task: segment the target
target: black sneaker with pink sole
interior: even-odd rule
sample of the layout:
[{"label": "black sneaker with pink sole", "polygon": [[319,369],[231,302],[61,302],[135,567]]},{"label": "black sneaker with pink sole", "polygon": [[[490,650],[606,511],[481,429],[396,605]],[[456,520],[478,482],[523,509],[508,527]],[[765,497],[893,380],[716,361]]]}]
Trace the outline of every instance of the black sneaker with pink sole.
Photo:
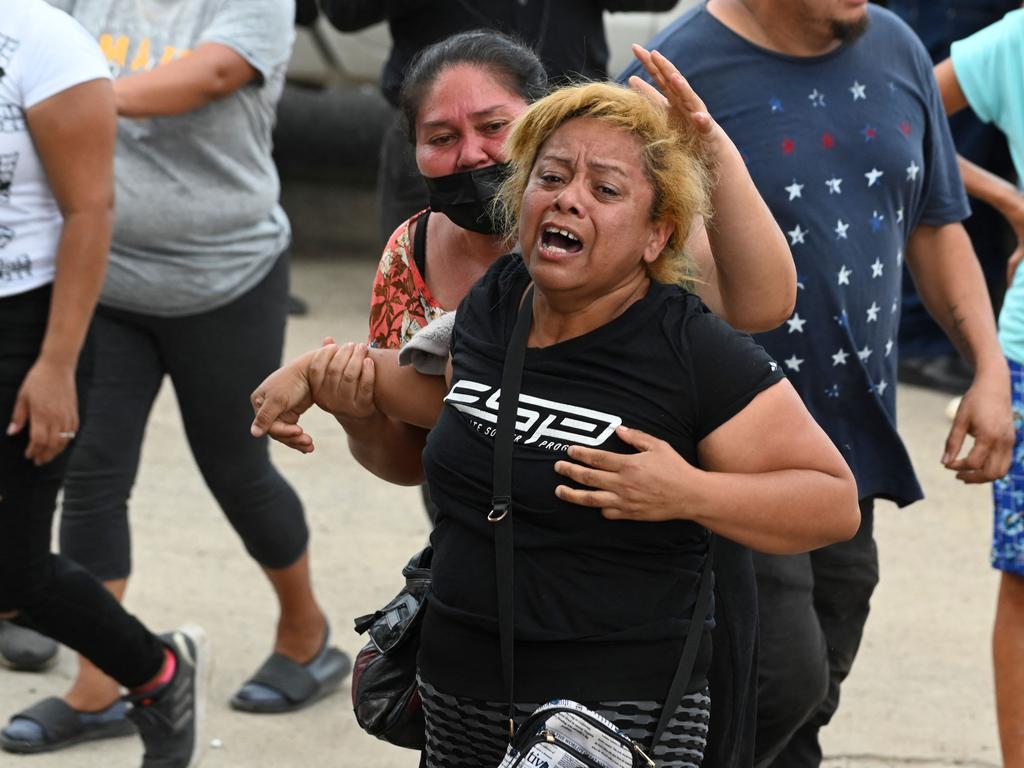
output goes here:
[{"label": "black sneaker with pink sole", "polygon": [[164,688],[151,694],[131,695],[127,698],[133,705],[127,716],[136,724],[144,745],[142,768],[191,768],[198,764],[204,744],[202,736],[210,658],[209,647],[205,632],[196,625],[186,625],[159,637],[177,658],[174,677]]}]

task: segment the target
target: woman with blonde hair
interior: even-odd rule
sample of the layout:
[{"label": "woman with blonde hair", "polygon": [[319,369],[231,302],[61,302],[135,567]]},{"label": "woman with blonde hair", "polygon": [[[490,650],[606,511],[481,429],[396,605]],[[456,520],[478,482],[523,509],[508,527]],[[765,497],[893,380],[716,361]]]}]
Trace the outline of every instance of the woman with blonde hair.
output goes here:
[{"label": "woman with blonde hair", "polygon": [[[677,280],[689,270],[683,246],[695,215],[708,209],[708,173],[692,125],[648,94],[606,83],[563,88],[531,106],[512,130],[507,148],[511,172],[500,194],[509,230],[516,233],[521,251],[498,260],[458,306],[447,384],[396,366],[393,353],[331,344],[277,372],[253,393],[257,433],[297,416],[312,402],[331,412],[344,412],[361,390],[372,391],[377,407],[401,420],[432,427],[422,461],[439,513],[433,535],[433,589],[423,622],[418,666],[427,727],[426,766],[497,766],[507,746],[507,689],[499,660],[495,527],[490,520],[496,416],[506,351],[520,312],[532,311],[511,457],[515,616],[515,720],[520,723],[539,703],[555,698],[573,698],[606,716],[661,766],[701,765],[711,705],[706,682],[713,614],[693,616],[711,531],[769,553],[803,551],[852,536],[859,523],[855,484],[841,456],[810,416],[774,361],[748,337],[718,319]],[[649,744],[691,622],[699,622],[700,653],[659,745]],[[663,89],[676,101],[686,84],[667,62],[655,57]],[[644,477],[648,507],[632,504],[632,482]]]}]

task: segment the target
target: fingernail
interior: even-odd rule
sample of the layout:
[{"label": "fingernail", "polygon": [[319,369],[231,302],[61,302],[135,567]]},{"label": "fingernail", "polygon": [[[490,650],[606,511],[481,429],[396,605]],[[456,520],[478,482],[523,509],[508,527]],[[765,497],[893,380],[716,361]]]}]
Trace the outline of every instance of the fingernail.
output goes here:
[{"label": "fingernail", "polygon": [[14,435],[17,429],[16,423],[12,422],[8,426],[6,430],[6,436],[10,436]]}]

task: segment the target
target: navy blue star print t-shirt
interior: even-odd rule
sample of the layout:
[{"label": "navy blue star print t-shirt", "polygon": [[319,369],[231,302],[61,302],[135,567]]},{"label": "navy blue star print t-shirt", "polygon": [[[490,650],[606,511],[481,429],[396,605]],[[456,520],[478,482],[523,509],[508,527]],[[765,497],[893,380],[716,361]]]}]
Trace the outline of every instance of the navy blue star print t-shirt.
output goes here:
[{"label": "navy blue star print t-shirt", "polygon": [[[787,237],[798,269],[798,292],[795,312],[778,330],[755,337],[784,369],[814,417],[838,446],[854,472],[861,498],[882,497],[909,504],[923,495],[896,429],[895,387],[902,262],[907,238],[918,224],[937,226],[962,220],[970,214],[928,54],[909,28],[889,11],[870,6],[870,27],[861,38],[820,57],[791,57],[757,47],[728,29],[701,6],[682,16],[649,44],[677,65],[741,152],[755,183]],[[633,67],[622,76],[640,73]]]}]

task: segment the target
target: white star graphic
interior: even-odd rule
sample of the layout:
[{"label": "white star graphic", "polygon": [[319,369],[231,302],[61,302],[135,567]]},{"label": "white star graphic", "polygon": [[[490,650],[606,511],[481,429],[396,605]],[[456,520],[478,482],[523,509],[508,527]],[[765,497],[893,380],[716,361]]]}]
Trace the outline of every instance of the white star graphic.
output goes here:
[{"label": "white star graphic", "polygon": [[866,178],[868,183],[868,187],[871,187],[877,184],[879,178],[883,176],[884,172],[877,169],[873,167],[871,171],[864,174]]},{"label": "white star graphic", "polygon": [[832,355],[833,365],[834,367],[840,365],[846,365],[846,358],[850,355],[841,348],[837,352]]},{"label": "white star graphic", "polygon": [[807,322],[805,319],[801,319],[798,313],[794,313],[790,319],[786,321],[789,327],[789,333],[797,332],[799,333],[803,333],[803,325]]},{"label": "white star graphic", "polygon": [[800,372],[800,367],[804,361],[804,359],[799,358],[798,359],[794,353],[790,358],[785,360],[784,362],[787,368],[796,372]]},{"label": "white star graphic", "polygon": [[843,180],[840,178],[834,177],[825,181],[825,182],[829,190],[829,195],[836,194],[841,194],[841,184]]},{"label": "white star graphic", "polygon": [[803,184],[798,184],[796,180],[794,179],[791,185],[784,188],[789,194],[789,201],[802,197],[801,192],[804,186]]},{"label": "white star graphic", "polygon": [[847,232],[850,226],[848,223],[844,223],[841,219],[839,219],[836,226],[834,230],[837,236],[837,240],[840,239],[848,239]]},{"label": "white star graphic", "polygon": [[876,386],[877,395],[881,396],[883,395],[888,385],[886,381],[883,378]]},{"label": "white star graphic", "polygon": [[871,306],[866,310],[867,318],[867,322],[877,322],[880,309],[876,302],[873,302]]},{"label": "white star graphic", "polygon": [[813,107],[825,107],[825,94],[815,89],[812,93],[808,95]]},{"label": "white star graphic", "polygon": [[899,305],[899,301],[896,299],[894,299],[891,306],[891,313],[894,314],[898,311]]},{"label": "white star graphic", "polygon": [[903,255],[902,249],[898,249],[896,257],[897,265],[897,266],[901,266],[902,265]]},{"label": "white star graphic", "polygon": [[866,361],[871,355],[873,351],[866,344],[865,347],[857,352],[858,356],[861,361]]},{"label": "white star graphic", "polygon": [[904,215],[904,210],[901,206],[897,211],[897,217],[896,219],[897,223],[901,223],[903,221]]},{"label": "white star graphic", "polygon": [[798,223],[795,228],[787,232],[791,239],[791,245],[800,244],[804,243],[807,231],[803,230]]},{"label": "white star graphic", "polygon": [[892,350],[894,343],[892,338],[889,338],[885,345],[885,356],[889,356]]},{"label": "white star graphic", "polygon": [[855,101],[863,99],[866,100],[866,95],[865,93],[866,85],[861,84],[855,80],[853,85],[849,89]]},{"label": "white star graphic", "polygon": [[877,278],[883,275],[884,266],[880,260],[876,257],[875,262],[871,265],[872,273],[872,278]]},{"label": "white star graphic", "polygon": [[913,160],[910,165],[906,169],[907,174],[906,179],[908,181],[915,181],[920,170],[920,167],[916,165],[916,164]]},{"label": "white star graphic", "polygon": [[843,264],[837,276],[838,278],[838,285],[850,285],[849,278],[852,274],[852,270],[846,269],[848,268]]}]

